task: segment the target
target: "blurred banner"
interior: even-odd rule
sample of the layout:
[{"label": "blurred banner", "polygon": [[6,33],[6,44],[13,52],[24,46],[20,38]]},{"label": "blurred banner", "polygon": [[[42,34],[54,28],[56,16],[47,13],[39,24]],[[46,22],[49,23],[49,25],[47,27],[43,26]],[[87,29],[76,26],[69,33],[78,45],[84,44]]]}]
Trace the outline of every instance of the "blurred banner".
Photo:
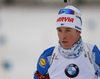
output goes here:
[{"label": "blurred banner", "polygon": [[[26,3],[30,3],[28,4],[33,3],[31,4],[36,3],[41,3],[39,4],[43,3],[63,3],[65,1],[63,0],[0,0],[1,3],[9,4],[18,3],[23,3],[21,4]],[[74,3],[83,4],[92,4],[90,3],[95,4],[99,4],[100,2],[100,0],[68,0],[66,1],[70,1],[72,5]],[[56,4],[56,5],[57,5],[58,4]]]}]

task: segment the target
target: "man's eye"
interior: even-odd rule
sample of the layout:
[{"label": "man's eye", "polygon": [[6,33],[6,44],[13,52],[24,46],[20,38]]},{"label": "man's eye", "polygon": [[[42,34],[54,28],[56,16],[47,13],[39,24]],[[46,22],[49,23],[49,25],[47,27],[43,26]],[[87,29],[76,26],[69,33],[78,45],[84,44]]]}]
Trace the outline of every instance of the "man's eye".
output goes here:
[{"label": "man's eye", "polygon": [[61,32],[63,30],[58,30],[58,32]]}]

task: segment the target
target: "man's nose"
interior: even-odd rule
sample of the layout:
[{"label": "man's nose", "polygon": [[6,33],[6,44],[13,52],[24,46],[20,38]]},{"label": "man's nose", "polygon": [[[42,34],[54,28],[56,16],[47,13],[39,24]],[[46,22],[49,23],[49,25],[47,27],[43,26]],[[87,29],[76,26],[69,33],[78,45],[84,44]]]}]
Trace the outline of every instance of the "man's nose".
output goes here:
[{"label": "man's nose", "polygon": [[65,32],[62,32],[62,37],[65,38],[67,37],[65,36],[67,36]]}]

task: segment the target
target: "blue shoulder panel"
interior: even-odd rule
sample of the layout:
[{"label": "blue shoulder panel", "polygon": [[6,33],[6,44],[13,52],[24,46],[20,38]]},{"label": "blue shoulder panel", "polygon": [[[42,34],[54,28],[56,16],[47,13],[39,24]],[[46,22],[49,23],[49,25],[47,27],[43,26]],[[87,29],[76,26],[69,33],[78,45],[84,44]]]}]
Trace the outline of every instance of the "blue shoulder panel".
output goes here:
[{"label": "blue shoulder panel", "polygon": [[93,49],[93,52],[95,52],[95,61],[100,67],[100,52],[96,45],[95,45]]},{"label": "blue shoulder panel", "polygon": [[53,51],[55,47],[52,47],[48,49],[43,52],[40,57],[37,64],[37,69],[40,74],[45,75],[50,65],[49,66],[49,62],[47,58],[48,56],[52,55]]}]

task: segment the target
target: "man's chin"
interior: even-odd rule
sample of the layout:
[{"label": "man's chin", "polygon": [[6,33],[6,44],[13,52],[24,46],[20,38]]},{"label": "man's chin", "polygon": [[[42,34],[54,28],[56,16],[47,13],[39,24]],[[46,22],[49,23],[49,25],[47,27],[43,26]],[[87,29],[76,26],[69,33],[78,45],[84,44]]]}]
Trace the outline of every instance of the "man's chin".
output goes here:
[{"label": "man's chin", "polygon": [[61,45],[64,47],[62,48],[68,49],[71,47],[69,46]]}]

